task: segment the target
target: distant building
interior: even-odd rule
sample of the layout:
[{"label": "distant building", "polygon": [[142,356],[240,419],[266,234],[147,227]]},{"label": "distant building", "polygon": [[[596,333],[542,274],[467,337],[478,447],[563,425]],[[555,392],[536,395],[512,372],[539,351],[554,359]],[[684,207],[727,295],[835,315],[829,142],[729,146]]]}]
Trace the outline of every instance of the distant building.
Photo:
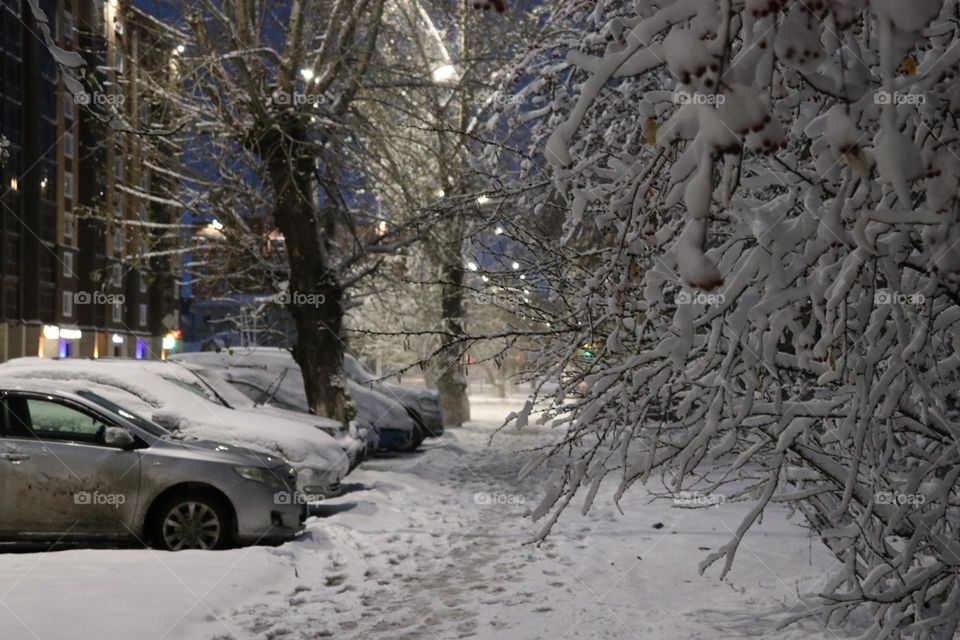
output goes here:
[{"label": "distant building", "polygon": [[141,259],[153,241],[137,221],[175,221],[180,213],[169,199],[177,185],[145,168],[142,146],[132,144],[134,136],[115,131],[84,108],[91,100],[112,101],[131,118],[150,115],[152,105],[142,97],[141,69],[149,65],[167,66],[170,46],[159,46],[133,8],[115,0],[39,0],[59,47],[80,53],[106,93],[75,97],[65,88],[58,66],[38,36],[38,25],[27,0],[0,0],[0,133],[9,140],[10,159],[0,171],[0,360],[23,356],[157,358],[163,353],[163,336],[177,328],[178,293],[172,275],[178,268],[170,259]]}]

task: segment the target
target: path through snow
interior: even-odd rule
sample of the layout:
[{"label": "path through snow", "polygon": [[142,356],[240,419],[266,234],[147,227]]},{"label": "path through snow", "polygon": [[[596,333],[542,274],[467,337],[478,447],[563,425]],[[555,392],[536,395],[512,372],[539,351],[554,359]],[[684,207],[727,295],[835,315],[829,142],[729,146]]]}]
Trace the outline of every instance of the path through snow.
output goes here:
[{"label": "path through snow", "polygon": [[533,508],[546,470],[523,482],[516,475],[531,454],[524,452],[557,436],[548,430],[505,431],[487,448],[488,438],[511,407],[500,401],[477,399],[474,405],[475,422],[426,445],[420,454],[371,460],[347,479],[345,495],[324,505],[301,539],[275,548],[257,547],[217,553],[189,552],[166,554],[145,550],[78,550],[41,554],[0,555],[0,572],[9,588],[0,595],[0,627],[11,640],[62,640],[91,637],[106,640],[303,640],[328,637],[343,639],[445,639],[462,637],[490,639],[661,638],[838,638],[811,620],[782,632],[774,629],[785,614],[805,610],[797,595],[821,585],[834,560],[802,528],[773,511],[744,543],[736,567],[727,581],[696,574],[699,560],[728,540],[747,507],[728,503],[712,509],[680,509],[667,502],[650,502],[650,493],[639,487],[624,498],[622,515],[611,502],[612,487],[603,490],[587,517],[572,511],[563,518],[550,539],[540,546],[526,544],[535,527],[523,514]]}]

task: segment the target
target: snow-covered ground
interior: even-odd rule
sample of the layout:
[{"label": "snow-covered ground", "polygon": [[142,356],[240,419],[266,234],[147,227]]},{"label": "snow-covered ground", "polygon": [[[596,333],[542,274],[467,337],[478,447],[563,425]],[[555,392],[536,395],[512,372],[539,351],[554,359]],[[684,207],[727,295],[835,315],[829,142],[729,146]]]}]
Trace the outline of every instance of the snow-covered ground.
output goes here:
[{"label": "snow-covered ground", "polygon": [[517,480],[517,472],[531,456],[525,450],[555,437],[548,429],[504,432],[487,447],[489,435],[513,406],[501,400],[475,398],[473,423],[428,443],[420,454],[371,460],[347,479],[345,495],[324,505],[302,538],[279,547],[258,547],[218,552],[161,553],[142,549],[94,549],[0,554],[0,636],[5,640],[182,640],[358,638],[556,638],[805,638],[842,637],[810,620],[778,632],[777,622],[808,607],[798,596],[820,586],[834,561],[804,529],[774,510],[745,540],[732,574],[721,583],[716,568],[699,577],[697,562],[730,538],[747,506],[729,503],[706,509],[684,509],[667,502],[653,502],[642,487],[627,494],[622,515],[609,500],[612,488],[605,489],[587,517],[572,511],[563,518],[550,539],[538,547],[527,543],[534,528],[522,513],[535,505],[537,482]]}]

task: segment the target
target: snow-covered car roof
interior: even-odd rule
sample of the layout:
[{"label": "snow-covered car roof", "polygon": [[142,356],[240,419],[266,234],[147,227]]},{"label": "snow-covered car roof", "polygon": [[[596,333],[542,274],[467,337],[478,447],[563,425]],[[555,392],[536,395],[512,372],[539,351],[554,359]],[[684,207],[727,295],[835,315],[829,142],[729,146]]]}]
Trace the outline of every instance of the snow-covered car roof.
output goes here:
[{"label": "snow-covered car roof", "polygon": [[14,359],[0,365],[0,384],[8,388],[31,389],[61,393],[74,393],[87,388],[149,419],[159,414],[176,416],[182,434],[202,439],[216,440],[281,456],[300,470],[334,470],[344,476],[348,464],[341,446],[334,438],[307,423],[252,411],[233,409],[219,403],[215,395],[186,368],[168,362],[115,359],[87,360],[74,359],[55,360],[35,358]]},{"label": "snow-covered car roof", "polygon": [[[300,369],[290,353],[280,348],[262,347],[246,347],[213,352],[200,352],[175,355],[171,360],[220,369],[229,372],[230,378],[265,388],[279,379],[284,372],[276,397],[286,404],[304,408],[308,406]],[[367,388],[349,379],[348,384],[357,408],[357,421],[362,424],[414,430],[415,425],[403,405],[382,393]]]}]

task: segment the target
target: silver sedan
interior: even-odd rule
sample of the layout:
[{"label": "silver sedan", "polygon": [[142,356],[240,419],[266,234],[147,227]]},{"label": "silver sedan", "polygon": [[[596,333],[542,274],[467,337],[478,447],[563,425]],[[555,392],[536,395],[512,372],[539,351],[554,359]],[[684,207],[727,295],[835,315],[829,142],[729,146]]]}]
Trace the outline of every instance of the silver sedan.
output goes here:
[{"label": "silver sedan", "polygon": [[183,439],[92,392],[64,393],[50,389],[8,388],[0,393],[0,540],[47,540],[132,539],[151,542],[155,546],[166,550],[223,548],[229,545],[281,541],[300,533],[306,513],[306,501],[296,490],[296,474],[288,463],[277,457],[216,442]]}]

